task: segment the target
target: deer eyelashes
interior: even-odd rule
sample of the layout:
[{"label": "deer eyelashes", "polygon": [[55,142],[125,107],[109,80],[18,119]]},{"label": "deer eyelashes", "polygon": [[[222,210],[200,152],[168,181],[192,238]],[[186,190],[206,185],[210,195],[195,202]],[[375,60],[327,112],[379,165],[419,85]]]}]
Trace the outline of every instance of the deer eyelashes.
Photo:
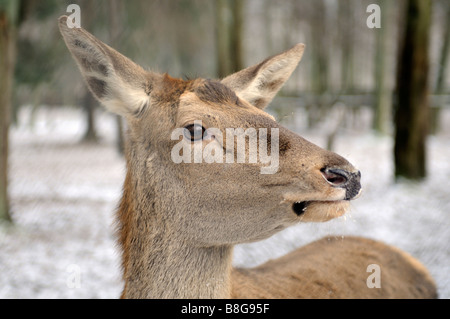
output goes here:
[{"label": "deer eyelashes", "polygon": [[203,135],[206,130],[205,129],[203,126],[196,124],[189,124],[191,125],[187,125],[184,130],[184,137],[192,142],[198,141],[203,139]]},{"label": "deer eyelashes", "polygon": [[192,142],[194,142],[202,140],[209,140],[215,136],[211,135],[210,132],[201,125],[194,123],[195,124],[190,124],[184,127],[184,137],[188,140]]}]

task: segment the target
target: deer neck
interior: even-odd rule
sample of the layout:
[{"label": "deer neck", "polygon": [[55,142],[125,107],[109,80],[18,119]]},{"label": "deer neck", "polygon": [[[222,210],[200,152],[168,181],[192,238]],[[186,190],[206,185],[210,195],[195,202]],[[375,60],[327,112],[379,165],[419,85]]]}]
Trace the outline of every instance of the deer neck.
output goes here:
[{"label": "deer neck", "polygon": [[162,216],[170,216],[171,210],[164,211],[164,205],[160,199],[153,195],[159,193],[148,190],[147,196],[132,196],[139,193],[135,188],[138,183],[133,183],[131,175],[128,171],[124,186],[124,192],[118,213],[119,217],[119,233],[122,252],[122,262],[125,285],[122,297],[127,298],[229,298],[231,293],[231,274],[232,246],[199,247],[181,238],[179,230],[173,229]]}]

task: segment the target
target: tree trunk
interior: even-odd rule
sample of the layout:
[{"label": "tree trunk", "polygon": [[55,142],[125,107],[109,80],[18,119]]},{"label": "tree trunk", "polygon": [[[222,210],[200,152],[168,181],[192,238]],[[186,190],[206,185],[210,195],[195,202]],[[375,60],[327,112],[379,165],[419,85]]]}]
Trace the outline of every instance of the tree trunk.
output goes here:
[{"label": "tree trunk", "polygon": [[354,64],[353,62],[354,58],[354,52],[353,47],[355,40],[354,32],[355,28],[354,17],[354,11],[352,7],[355,4],[351,4],[349,0],[338,1],[339,16],[338,19],[340,25],[342,37],[341,39],[342,43],[342,53],[341,76],[341,91],[345,93],[349,93],[353,90],[354,86],[353,76]]},{"label": "tree trunk", "polygon": [[243,14],[244,0],[218,0],[215,2],[216,26],[216,40],[217,62],[217,74],[220,79],[244,68],[243,57],[242,40]]},{"label": "tree trunk", "polygon": [[232,72],[236,72],[244,68],[243,55],[243,49],[242,47],[243,43],[242,39],[243,31],[244,8],[245,0],[232,0],[232,17],[233,15],[231,30],[230,35],[230,52],[232,68]]},{"label": "tree trunk", "polygon": [[426,175],[426,141],[429,115],[428,84],[429,59],[428,54],[429,34],[431,19],[431,0],[408,0],[405,19],[406,26],[400,48],[397,73],[397,98],[394,104],[396,108],[394,119],[396,128],[394,152],[395,164],[395,176],[413,179],[423,179]]},{"label": "tree trunk", "polygon": [[11,114],[13,77],[14,73],[15,57],[15,22],[18,10],[18,1],[13,1],[9,2],[0,2],[0,153],[0,220],[5,221],[11,221],[8,191],[8,176],[9,130]]},{"label": "tree trunk", "polygon": [[389,128],[391,109],[391,92],[387,85],[387,76],[389,68],[386,57],[388,56],[388,45],[389,23],[387,17],[388,12],[390,11],[388,7],[390,2],[387,0],[380,0],[379,2],[381,10],[381,16],[382,20],[380,29],[375,29],[376,35],[376,46],[375,69],[375,94],[374,117],[373,126],[374,130],[385,135],[389,133]]},{"label": "tree trunk", "polygon": [[[110,40],[110,45],[120,51],[120,47],[119,43],[120,34],[123,29],[123,24],[124,16],[123,17],[124,9],[124,4],[122,0],[110,0],[108,8],[109,11],[108,14],[110,22],[110,30],[109,34]],[[116,116],[117,129],[116,134],[116,146],[117,150],[120,154],[124,154],[124,134],[123,121],[121,116],[117,115]]]},{"label": "tree trunk", "polygon": [[87,128],[82,141],[87,142],[94,143],[98,142],[98,139],[95,126],[95,118],[94,114],[97,102],[90,91],[86,90],[83,100],[83,108],[85,111]]},{"label": "tree trunk", "polygon": [[215,3],[216,25],[216,40],[217,62],[217,74],[219,78],[223,78],[231,73],[231,66],[229,54],[229,30],[228,26],[230,17],[230,13],[229,8],[227,4],[229,0],[217,0]]},{"label": "tree trunk", "polygon": [[328,47],[326,35],[325,16],[325,12],[326,8],[324,0],[313,1],[313,8],[314,12],[313,21],[318,23],[311,29],[311,51],[310,56],[313,57],[312,64],[312,75],[311,79],[312,85],[312,89],[317,95],[321,95],[327,92],[328,88]]},{"label": "tree trunk", "polygon": [[[448,58],[450,45],[450,4],[447,2],[445,2],[446,10],[446,20],[444,26],[444,30],[443,41],[439,63],[438,73],[435,91],[436,94],[445,94],[446,71],[448,62]],[[432,134],[437,134],[439,130],[440,112],[441,107],[439,104],[438,107],[431,109],[431,118],[430,125],[431,123],[430,132]]]},{"label": "tree trunk", "polygon": [[436,86],[436,93],[440,94],[444,93],[445,85],[445,73],[448,62],[448,58],[450,45],[450,4],[446,2],[446,19],[444,27],[443,43],[441,51],[440,61],[438,70],[438,74]]},{"label": "tree trunk", "polygon": [[329,40],[326,33],[326,4],[324,0],[317,0],[315,1],[311,1],[312,6],[311,23],[312,23],[309,50],[310,48],[311,65],[310,69],[311,73],[309,82],[311,83],[311,89],[315,97],[311,105],[312,107],[308,108],[307,112],[309,129],[313,127],[321,120],[323,113],[329,111],[326,109],[329,105],[329,101],[327,101],[327,93],[329,89],[328,81],[329,69],[329,58],[328,54],[329,50],[328,42]]},{"label": "tree trunk", "polygon": [[[95,124],[95,110],[98,103],[97,101],[87,87],[82,101],[82,107],[85,114],[86,124],[86,130],[84,135],[82,139],[83,142],[91,142],[96,143],[98,140]],[[81,7],[83,13],[82,18],[82,25],[84,29],[90,30],[93,28],[96,17],[94,15],[95,10],[94,3],[89,0],[84,0],[79,3]]]}]

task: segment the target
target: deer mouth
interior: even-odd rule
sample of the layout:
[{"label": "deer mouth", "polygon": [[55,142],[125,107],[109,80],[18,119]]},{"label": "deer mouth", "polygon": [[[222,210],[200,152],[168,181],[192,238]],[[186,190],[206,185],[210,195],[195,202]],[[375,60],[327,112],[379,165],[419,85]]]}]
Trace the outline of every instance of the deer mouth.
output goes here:
[{"label": "deer mouth", "polygon": [[292,209],[295,214],[299,217],[302,222],[322,222],[339,217],[345,214],[349,207],[349,200],[331,200],[329,201],[300,201],[292,203]]},{"label": "deer mouth", "polygon": [[306,212],[307,207],[310,202],[306,201],[300,201],[302,202],[297,202],[293,203],[292,208],[296,215],[299,216]]}]

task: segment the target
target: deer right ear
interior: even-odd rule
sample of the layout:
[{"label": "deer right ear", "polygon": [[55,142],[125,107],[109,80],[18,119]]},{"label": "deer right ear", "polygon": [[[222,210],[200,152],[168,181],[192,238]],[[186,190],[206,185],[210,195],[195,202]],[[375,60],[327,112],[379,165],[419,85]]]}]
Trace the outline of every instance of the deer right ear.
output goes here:
[{"label": "deer right ear", "polygon": [[270,103],[276,94],[288,79],[297,66],[301,59],[305,48],[304,44],[297,44],[292,48],[282,53],[267,59],[260,63],[242,70],[226,77],[221,82],[230,88],[234,90],[239,97],[247,101],[258,108],[263,109]]},{"label": "deer right ear", "polygon": [[67,16],[63,16],[59,18],[59,26],[61,33],[68,48],[75,60],[89,88],[96,98],[109,110],[113,112],[126,117],[139,115],[146,109],[149,103],[149,96],[155,80],[161,76],[146,71],[132,61],[99,40],[82,28],[69,28],[67,24]]}]

